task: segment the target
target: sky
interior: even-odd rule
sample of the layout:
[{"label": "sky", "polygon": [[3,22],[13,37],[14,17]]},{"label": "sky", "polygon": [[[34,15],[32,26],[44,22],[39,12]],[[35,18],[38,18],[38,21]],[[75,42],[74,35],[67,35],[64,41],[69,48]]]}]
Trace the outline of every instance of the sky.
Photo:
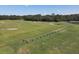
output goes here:
[{"label": "sky", "polygon": [[49,14],[55,13],[56,14],[78,14],[79,12],[79,5],[0,5],[0,15],[27,15],[40,14],[44,15]]}]

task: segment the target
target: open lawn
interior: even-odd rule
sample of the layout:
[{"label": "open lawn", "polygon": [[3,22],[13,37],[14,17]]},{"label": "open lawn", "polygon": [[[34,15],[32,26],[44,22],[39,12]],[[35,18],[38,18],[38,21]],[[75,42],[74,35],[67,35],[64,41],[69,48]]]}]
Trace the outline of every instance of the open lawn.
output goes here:
[{"label": "open lawn", "polygon": [[63,53],[79,53],[79,24],[72,24],[64,22],[56,22],[58,23],[52,22],[37,22],[17,20],[0,20],[0,53],[7,53],[5,54],[9,53],[10,55],[10,53],[14,54],[21,53],[27,53],[36,54],[40,53],[42,54],[47,53],[51,54],[49,53],[58,53],[56,54]]}]

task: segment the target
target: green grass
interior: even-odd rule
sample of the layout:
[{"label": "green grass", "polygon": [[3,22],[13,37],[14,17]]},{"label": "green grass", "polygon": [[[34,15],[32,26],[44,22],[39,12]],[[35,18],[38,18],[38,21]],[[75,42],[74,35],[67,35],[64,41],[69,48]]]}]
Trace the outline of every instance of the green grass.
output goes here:
[{"label": "green grass", "polygon": [[[41,54],[47,53],[46,54],[50,53],[48,54],[54,53],[56,54],[63,53],[61,54],[66,53],[79,53],[79,25],[77,24],[72,24],[64,22],[56,22],[58,23],[52,22],[37,22],[27,21],[11,20],[13,21],[9,20],[0,20],[0,46],[0,53],[7,54],[7,53],[11,54],[24,53],[38,54],[42,53]],[[17,30],[6,30],[8,27],[8,29],[11,28],[17,28]],[[1,29],[5,29],[3,30],[1,30]]]}]

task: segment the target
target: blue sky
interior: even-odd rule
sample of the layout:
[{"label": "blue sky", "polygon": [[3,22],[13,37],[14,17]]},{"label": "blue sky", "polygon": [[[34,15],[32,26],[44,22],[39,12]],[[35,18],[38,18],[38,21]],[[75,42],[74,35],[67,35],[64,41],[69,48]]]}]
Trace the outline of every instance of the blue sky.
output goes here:
[{"label": "blue sky", "polygon": [[51,13],[60,14],[76,14],[74,13],[78,14],[79,12],[79,5],[0,5],[0,15],[22,15],[35,14],[44,14],[42,15],[49,14],[53,14]]}]

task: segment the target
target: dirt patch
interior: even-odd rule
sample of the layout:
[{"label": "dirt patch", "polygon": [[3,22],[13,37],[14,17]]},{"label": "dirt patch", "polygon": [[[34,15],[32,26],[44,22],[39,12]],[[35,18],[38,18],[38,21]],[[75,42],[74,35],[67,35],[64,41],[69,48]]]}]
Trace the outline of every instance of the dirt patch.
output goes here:
[{"label": "dirt patch", "polygon": [[32,23],[36,23],[38,22],[34,22]]},{"label": "dirt patch", "polygon": [[0,30],[18,30],[18,28],[1,28]]},{"label": "dirt patch", "polygon": [[6,45],[7,44],[2,44],[4,43],[0,44],[0,47],[2,47]]},{"label": "dirt patch", "polygon": [[0,24],[4,24],[6,22],[1,21]]},{"label": "dirt patch", "polygon": [[54,23],[49,23],[50,25],[54,25]]},{"label": "dirt patch", "polygon": [[20,48],[17,53],[22,54],[28,54],[30,52],[29,49],[25,48]]}]

